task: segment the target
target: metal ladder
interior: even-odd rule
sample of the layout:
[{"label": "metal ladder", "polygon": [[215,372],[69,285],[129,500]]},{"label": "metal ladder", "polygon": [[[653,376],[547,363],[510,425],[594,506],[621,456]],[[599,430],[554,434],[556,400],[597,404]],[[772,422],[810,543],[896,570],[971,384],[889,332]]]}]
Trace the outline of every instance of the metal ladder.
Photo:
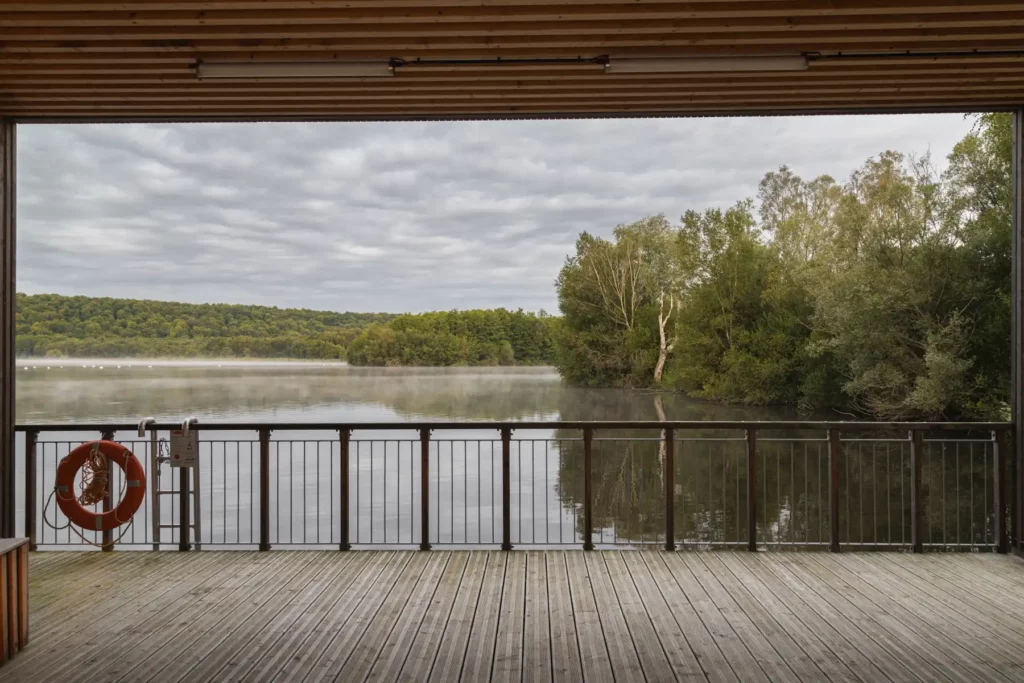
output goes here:
[{"label": "metal ladder", "polygon": [[[195,550],[201,550],[201,524],[200,467],[188,467],[172,468],[168,465],[171,457],[162,453],[165,442],[159,439],[157,429],[150,427],[157,421],[152,417],[145,417],[138,424],[138,436],[144,438],[148,430],[150,438],[149,453],[150,489],[152,550],[160,550],[163,529],[178,530],[178,550],[189,550],[194,544]],[[161,524],[161,515],[162,501],[165,496],[179,496],[179,509],[180,515],[178,524]],[[165,465],[172,473],[175,468],[179,470],[179,489],[161,489],[162,471]],[[187,436],[193,423],[197,422],[196,418],[190,417],[183,421],[182,430]],[[191,511],[187,503],[181,504],[180,495],[183,491],[191,500]],[[181,520],[187,520],[188,534],[183,534]],[[189,470],[191,470],[191,487],[189,479]]]}]

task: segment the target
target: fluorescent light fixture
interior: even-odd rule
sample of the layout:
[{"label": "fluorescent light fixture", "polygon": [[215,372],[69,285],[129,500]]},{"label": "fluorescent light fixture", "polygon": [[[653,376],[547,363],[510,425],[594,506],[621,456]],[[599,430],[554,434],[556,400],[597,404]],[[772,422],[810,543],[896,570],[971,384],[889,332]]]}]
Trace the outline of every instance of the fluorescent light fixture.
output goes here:
[{"label": "fluorescent light fixture", "polygon": [[385,77],[394,75],[394,69],[389,61],[360,61],[298,62],[240,62],[236,63],[216,62],[199,62],[196,66],[197,76],[201,79],[249,79],[256,78],[319,79],[369,77]]},{"label": "fluorescent light fixture", "polygon": [[751,72],[796,71],[806,70],[809,65],[805,56],[774,56],[770,57],[721,57],[609,59],[605,71],[609,73],[688,73],[711,72]]}]

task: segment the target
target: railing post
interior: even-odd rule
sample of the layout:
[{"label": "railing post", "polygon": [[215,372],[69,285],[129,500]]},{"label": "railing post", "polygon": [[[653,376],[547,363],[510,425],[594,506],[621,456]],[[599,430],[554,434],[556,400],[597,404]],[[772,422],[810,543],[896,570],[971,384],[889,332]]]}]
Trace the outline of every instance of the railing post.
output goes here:
[{"label": "railing post", "polygon": [[429,472],[430,428],[420,428],[421,460],[421,539],[419,547],[420,551],[429,551],[431,547],[429,540],[430,519],[429,510]]},{"label": "railing post", "polygon": [[511,504],[510,479],[511,441],[512,429],[508,427],[502,427],[500,431],[502,444],[502,537],[501,550],[510,551],[513,547],[511,541]]},{"label": "railing post", "polygon": [[913,553],[923,553],[922,506],[922,462],[924,454],[923,432],[919,428],[911,431],[911,539]]},{"label": "railing post", "polygon": [[665,449],[665,455],[663,465],[663,475],[665,490],[665,551],[672,551],[676,550],[674,517],[675,503],[674,497],[675,491],[675,485],[674,476],[675,472],[674,459],[674,428],[665,428],[663,437]]},{"label": "railing post", "polygon": [[38,430],[29,429],[25,431],[25,533],[29,541],[29,550],[34,552],[37,548],[36,509],[37,465],[37,456],[36,451],[38,436]]},{"label": "railing post", "polygon": [[1018,457],[1017,438],[1016,430],[1011,428],[1008,433],[1009,439],[1007,451],[1011,465],[1011,472],[1009,476],[1009,484],[1014,494],[1010,496],[1011,516],[1011,527],[1010,531],[1011,539],[1011,547],[1015,550],[1021,550],[1021,513],[1024,509],[1021,499],[1024,494],[1021,484],[1021,464]]},{"label": "railing post", "polygon": [[[104,513],[110,512],[114,509],[113,496],[113,463],[107,458],[106,468],[107,474],[107,482],[106,493],[103,500],[102,509]],[[109,529],[102,532],[102,551],[109,552],[113,550],[113,530]],[[104,430],[101,434],[101,439],[107,441],[114,441],[114,432],[110,430]]]},{"label": "railing post", "polygon": [[748,532],[747,547],[748,551],[757,551],[757,483],[756,479],[757,467],[756,434],[756,430],[751,428],[746,430],[747,453],[748,505]]},{"label": "railing post", "polygon": [[1008,542],[1006,521],[1007,515],[1006,484],[1006,474],[1005,459],[1006,449],[1004,441],[1004,434],[1000,429],[992,432],[995,474],[993,478],[995,514],[994,527],[996,546],[996,552],[1005,554],[1008,549]]},{"label": "railing post", "polygon": [[839,429],[830,429],[828,433],[830,449],[829,454],[829,519],[830,539],[829,548],[831,552],[840,552],[840,472],[841,434]]},{"label": "railing post", "polygon": [[593,527],[592,508],[592,451],[593,431],[592,427],[583,427],[584,458],[584,514],[583,549],[589,551],[594,549],[592,538]]},{"label": "railing post", "polygon": [[270,551],[270,507],[269,503],[270,493],[270,475],[269,471],[270,455],[270,438],[271,430],[265,427],[259,429],[260,459],[260,473],[259,477],[260,493],[259,528],[259,551]]},{"label": "railing post", "polygon": [[178,550],[182,552],[190,551],[191,547],[191,532],[190,528],[191,524],[190,491],[190,467],[179,467],[179,537]]},{"label": "railing post", "polygon": [[339,550],[347,551],[351,549],[349,534],[350,519],[349,510],[350,501],[349,474],[350,467],[349,462],[351,434],[351,429],[339,429],[340,441],[340,480],[339,489],[340,499],[339,506],[340,518],[339,522],[340,530]]}]

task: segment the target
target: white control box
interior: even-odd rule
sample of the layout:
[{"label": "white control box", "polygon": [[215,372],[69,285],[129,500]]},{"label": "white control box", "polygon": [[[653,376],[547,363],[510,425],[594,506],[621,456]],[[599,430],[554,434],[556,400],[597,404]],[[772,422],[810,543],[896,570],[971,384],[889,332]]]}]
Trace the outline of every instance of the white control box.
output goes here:
[{"label": "white control box", "polygon": [[170,459],[169,463],[171,467],[194,467],[198,465],[198,453],[199,449],[198,442],[198,431],[190,430],[187,435],[183,430],[172,430],[170,440]]}]

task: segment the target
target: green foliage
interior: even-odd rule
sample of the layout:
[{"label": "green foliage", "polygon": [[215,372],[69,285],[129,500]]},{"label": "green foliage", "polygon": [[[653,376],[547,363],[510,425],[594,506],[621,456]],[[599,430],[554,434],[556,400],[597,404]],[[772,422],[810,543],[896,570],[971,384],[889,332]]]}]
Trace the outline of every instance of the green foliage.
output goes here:
[{"label": "green foliage", "polygon": [[[791,403],[808,409],[833,408],[883,418],[997,417],[1004,412],[1009,383],[1011,207],[1010,126],[1007,114],[980,116],[974,130],[950,153],[948,170],[939,178],[926,159],[914,160],[892,151],[869,160],[842,186],[826,175],[806,182],[785,167],[764,176],[756,204],[748,199],[726,210],[688,211],[676,226],[659,216],[616,229],[613,242],[582,233],[556,284],[564,318],[556,331],[556,358],[561,374],[573,383],[592,385],[664,386],[704,398],[752,404]],[[668,364],[660,379],[655,368],[662,337]],[[664,300],[680,302],[666,324]]]},{"label": "green foliage", "polygon": [[366,325],[391,319],[389,314],[340,313],[241,305],[198,304],[107,298],[72,297],[49,294],[35,295],[17,294],[17,354],[22,357],[220,357],[319,359],[343,359],[347,346]]},{"label": "green foliage", "polygon": [[550,364],[553,359],[552,327],[555,321],[544,313],[534,314],[520,310],[513,312],[501,308],[492,310],[473,310],[399,315],[389,322],[371,325],[360,333],[348,346],[348,361],[355,365],[379,366],[520,365]]}]

